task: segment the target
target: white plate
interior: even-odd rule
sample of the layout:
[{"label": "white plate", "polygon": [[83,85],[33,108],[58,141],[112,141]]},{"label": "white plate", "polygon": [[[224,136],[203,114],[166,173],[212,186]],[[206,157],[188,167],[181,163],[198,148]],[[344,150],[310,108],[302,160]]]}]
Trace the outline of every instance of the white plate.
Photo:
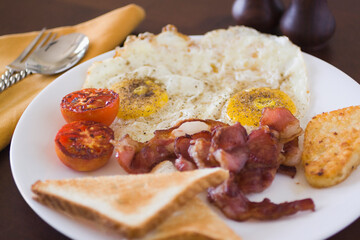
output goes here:
[{"label": "white plate", "polygon": [[[11,144],[10,155],[12,172],[17,186],[25,200],[38,215],[53,227],[62,233],[73,239],[115,239],[119,236],[112,233],[105,232],[89,222],[78,220],[52,210],[38,203],[32,199],[31,186],[36,180],[57,179],[94,175],[106,175],[124,173],[113,158],[104,168],[90,173],[81,173],[70,170],[59,161],[54,150],[54,138],[57,132],[65,122],[61,115],[59,105],[62,97],[71,92],[80,89],[85,78],[86,72],[92,62],[112,57],[115,52],[111,51],[88,61],[62,75],[52,83],[37,96],[25,111],[17,125]],[[360,205],[358,201],[360,197],[360,170],[356,170],[345,182],[327,189],[314,189],[307,184],[302,174],[298,173],[295,179],[280,175],[277,175],[271,187],[260,194],[250,195],[251,200],[262,200],[265,196],[276,202],[290,201],[309,197],[314,200],[316,207],[316,212],[302,212],[292,216],[273,221],[257,222],[259,221],[237,222],[226,220],[230,227],[246,240],[257,239],[277,240],[286,239],[323,239],[332,235],[344,228],[360,216]],[[307,54],[304,55],[308,70],[311,95],[311,106],[309,110],[308,118],[322,112],[360,104],[360,85],[339,70],[325,62]]]}]

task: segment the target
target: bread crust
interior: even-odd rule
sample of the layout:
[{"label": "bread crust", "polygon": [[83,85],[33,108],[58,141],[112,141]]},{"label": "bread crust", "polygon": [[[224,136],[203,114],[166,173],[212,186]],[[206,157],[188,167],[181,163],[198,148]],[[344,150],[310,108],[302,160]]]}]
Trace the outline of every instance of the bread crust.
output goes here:
[{"label": "bread crust", "polygon": [[145,237],[144,240],[161,240],[196,239],[221,240],[223,239],[232,240],[240,240],[241,238],[234,233],[217,214],[215,214],[200,198],[196,197],[190,200],[186,205],[182,207],[165,221],[164,223],[160,225],[152,232]]},{"label": "bread crust", "polygon": [[306,128],[304,138],[304,150],[302,156],[302,161],[305,171],[306,178],[310,185],[320,188],[333,186],[345,180],[350,175],[352,171],[356,169],[360,163],[360,106],[352,106],[345,108],[320,114],[312,118]]},{"label": "bread crust", "polygon": [[[148,232],[166,219],[166,218],[196,195],[211,186],[215,186],[223,182],[228,176],[228,172],[222,169],[218,168],[207,173],[200,177],[196,176],[199,172],[173,173],[149,174],[117,176],[91,177],[74,179],[38,181],[32,185],[32,190],[36,195],[34,199],[45,205],[67,213],[73,216],[79,217],[93,221],[101,225],[119,232],[125,236],[131,238],[144,236]],[[157,194],[162,194],[161,189],[165,189],[173,187],[172,181],[178,181],[174,184],[185,184],[184,188],[175,193],[176,195],[167,200],[168,195],[164,196],[163,202],[156,212],[146,217],[139,209],[130,209],[129,212],[121,206],[123,204],[132,208],[136,203],[134,199],[138,198],[140,202],[143,197],[157,197]],[[125,220],[121,221],[112,216],[111,213],[106,212],[93,207],[84,201],[75,200],[67,195],[65,197],[62,191],[69,192],[77,192],[84,193],[80,196],[87,196],[90,198],[98,198],[98,203],[110,205],[112,210],[123,211],[124,214],[138,214],[140,220],[135,223],[130,223]],[[128,188],[134,191],[161,191],[153,194],[140,193],[129,200],[129,204],[127,205],[127,201],[115,187],[113,191],[106,189],[101,189],[101,184],[106,188],[110,188],[111,184],[117,184],[120,182],[126,184],[133,184]],[[146,184],[152,185],[151,181],[160,181],[160,187],[154,189]],[[191,178],[195,178],[186,182],[186,178]],[[106,196],[101,195],[107,195],[110,200],[106,200]],[[151,198],[148,203],[152,205]],[[152,178],[156,176],[156,179]],[[142,203],[146,204],[146,201]]]},{"label": "bread crust", "polygon": [[[212,211],[210,207],[206,204],[199,197],[195,197],[191,199],[183,206],[175,212],[156,228],[145,236],[144,240],[184,240],[182,239],[191,240],[220,240],[224,239],[229,240],[240,240],[241,238],[230,228],[227,225],[216,213]],[[159,173],[174,172],[177,170],[171,161],[164,161],[156,165],[152,170],[153,173]]]}]

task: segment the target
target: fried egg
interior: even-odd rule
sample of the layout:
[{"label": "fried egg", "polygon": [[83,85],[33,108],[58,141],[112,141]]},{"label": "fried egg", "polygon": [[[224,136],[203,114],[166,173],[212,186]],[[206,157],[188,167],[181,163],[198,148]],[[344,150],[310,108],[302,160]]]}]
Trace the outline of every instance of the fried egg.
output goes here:
[{"label": "fried egg", "polygon": [[155,130],[168,128],[185,119],[194,118],[218,120],[230,124],[239,122],[249,129],[258,125],[261,111],[264,107],[287,107],[296,117],[300,118],[304,116],[309,103],[309,95],[305,65],[300,49],[289,41],[286,37],[279,37],[260,33],[253,29],[241,26],[212,31],[201,37],[191,38],[178,32],[174,26],[169,25],[158,35],[147,33],[128,37],[123,48],[117,48],[113,58],[94,63],[88,71],[87,77],[83,87],[109,88],[119,93],[120,101],[119,111],[116,119],[112,126],[115,131],[116,139],[126,134],[139,141],[146,141],[152,138]]},{"label": "fried egg", "polygon": [[119,94],[120,104],[118,113],[116,117],[123,119],[136,119],[140,117],[146,117],[156,112],[164,106],[168,101],[168,96],[166,92],[163,87],[155,82],[155,79],[146,76],[142,78],[126,79],[111,86],[111,89],[115,91]]},{"label": "fried egg", "polygon": [[290,110],[291,114],[296,114],[296,107],[294,103],[289,96],[285,93],[277,89],[272,89],[264,87],[254,88],[241,91],[237,93],[229,99],[226,111],[227,116],[234,122],[239,122],[243,125],[250,126],[259,126],[259,122],[264,108],[284,107]]}]

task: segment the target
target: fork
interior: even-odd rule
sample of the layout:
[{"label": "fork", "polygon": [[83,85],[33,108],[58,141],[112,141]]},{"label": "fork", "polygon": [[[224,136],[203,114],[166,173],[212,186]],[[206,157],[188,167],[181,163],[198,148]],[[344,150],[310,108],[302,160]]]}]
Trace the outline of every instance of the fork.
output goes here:
[{"label": "fork", "polygon": [[[36,50],[45,45],[48,39],[49,41],[47,42],[51,42],[55,39],[56,35],[57,34],[52,34],[52,32],[50,32],[44,37],[40,43],[38,43],[40,40],[46,29],[47,28],[43,28],[39,34],[36,37],[24,50],[13,62],[6,66],[6,70],[4,74],[1,75],[0,82],[0,93],[12,85],[24,78],[28,75],[32,73],[32,72],[27,69],[26,68],[25,63],[25,59],[29,57],[31,54],[32,50]],[[52,35],[50,39],[48,38]]]}]

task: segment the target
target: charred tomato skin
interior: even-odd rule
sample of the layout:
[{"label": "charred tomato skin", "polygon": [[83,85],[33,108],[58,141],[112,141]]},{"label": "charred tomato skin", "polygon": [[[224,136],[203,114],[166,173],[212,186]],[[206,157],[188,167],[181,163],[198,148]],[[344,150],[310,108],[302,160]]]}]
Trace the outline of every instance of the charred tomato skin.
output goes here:
[{"label": "charred tomato skin", "polygon": [[109,89],[104,89],[88,88],[76,91],[75,91],[64,96],[60,104],[61,112],[65,120],[69,123],[75,121],[94,121],[103,123],[108,126],[113,122],[117,114],[119,107],[119,98],[118,94],[114,91]]},{"label": "charred tomato skin", "polygon": [[114,139],[114,134],[113,130],[104,124],[92,121],[74,121],[63,126],[58,132],[55,138],[55,150],[57,155],[63,164],[77,171],[93,171],[103,166],[107,163],[111,156],[114,148],[110,141]]}]

